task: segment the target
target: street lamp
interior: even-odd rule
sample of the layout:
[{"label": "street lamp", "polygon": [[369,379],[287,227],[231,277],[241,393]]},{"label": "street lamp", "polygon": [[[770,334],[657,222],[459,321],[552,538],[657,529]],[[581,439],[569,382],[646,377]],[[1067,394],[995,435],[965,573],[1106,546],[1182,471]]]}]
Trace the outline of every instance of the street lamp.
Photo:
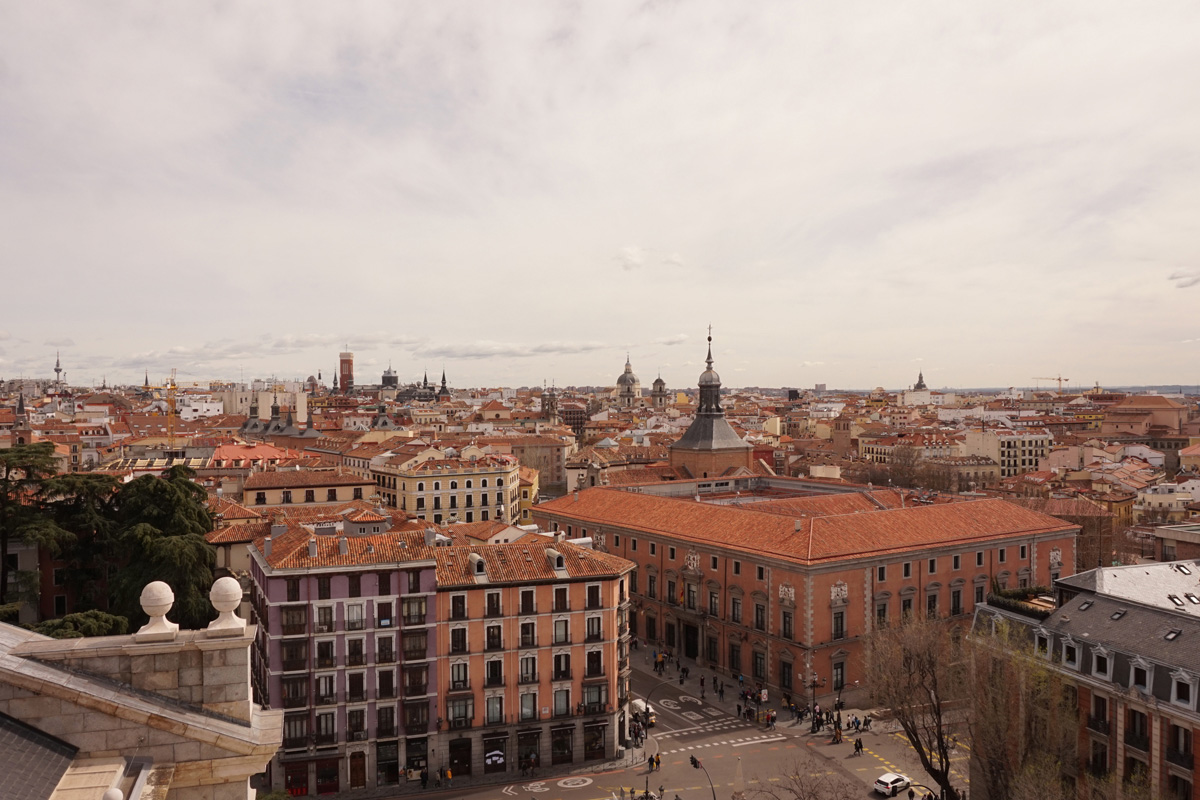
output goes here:
[{"label": "street lamp", "polygon": [[707,771],[700,759],[693,755],[690,758],[691,765],[696,769],[702,769],[704,772],[709,782],[713,800],[716,800],[715,788]]},{"label": "street lamp", "polygon": [[826,685],[826,678],[818,678],[817,673],[811,672],[808,684],[810,691],[810,710],[812,714],[812,731],[816,732],[818,728],[816,709],[815,692],[819,685],[822,687]]}]

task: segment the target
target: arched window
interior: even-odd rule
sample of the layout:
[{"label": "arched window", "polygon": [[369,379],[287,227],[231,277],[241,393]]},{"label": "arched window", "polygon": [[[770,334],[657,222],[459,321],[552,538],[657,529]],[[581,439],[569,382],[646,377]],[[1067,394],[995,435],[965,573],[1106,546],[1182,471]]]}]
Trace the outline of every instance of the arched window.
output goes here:
[{"label": "arched window", "polygon": [[435,491],[440,491],[440,481],[435,481],[433,485],[434,492]]},{"label": "arched window", "polygon": [[475,570],[476,574],[485,574],[485,565],[482,559],[477,561],[475,565]]},{"label": "arched window", "polygon": [[487,488],[488,484],[488,482],[486,478],[482,478],[484,479],[481,479],[481,488]]},{"label": "arched window", "polygon": [[496,481],[496,484],[498,487],[503,485],[503,477],[498,477]]},{"label": "arched window", "polygon": [[425,491],[425,486],[423,482],[419,482],[417,485],[417,492],[421,492]]},{"label": "arched window", "polygon": [[473,485],[472,480],[468,479],[465,483],[465,489],[469,489],[473,488]]},{"label": "arched window", "polygon": [[457,490],[458,488],[458,484],[456,480],[452,480],[450,483],[450,489],[453,490]]}]

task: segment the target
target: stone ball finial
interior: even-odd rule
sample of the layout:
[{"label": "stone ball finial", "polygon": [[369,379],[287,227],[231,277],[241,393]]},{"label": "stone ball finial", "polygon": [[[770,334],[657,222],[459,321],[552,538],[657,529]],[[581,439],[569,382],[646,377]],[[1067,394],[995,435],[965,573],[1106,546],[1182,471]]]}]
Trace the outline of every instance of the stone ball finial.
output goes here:
[{"label": "stone ball finial", "polygon": [[212,604],[217,611],[223,613],[235,611],[240,604],[243,596],[243,590],[236,578],[225,576],[215,581],[210,591],[209,597]]},{"label": "stone ball finial", "polygon": [[124,800],[124,793],[119,788],[111,788],[106,790],[102,796],[102,800]]},{"label": "stone ball finial", "polygon": [[134,635],[135,641],[170,641],[174,639],[178,630],[178,624],[168,621],[165,616],[172,609],[175,598],[172,589],[166,582],[155,581],[146,585],[140,597],[140,602],[143,610],[151,620]]},{"label": "stone ball finial", "polygon": [[152,618],[165,616],[173,607],[174,599],[173,591],[169,585],[162,581],[153,581],[145,586],[140,596],[140,603],[144,612]]},{"label": "stone ball finial", "polygon": [[209,623],[206,634],[209,637],[229,637],[244,634],[246,627],[246,621],[235,614],[243,599],[243,589],[238,580],[230,576],[225,576],[214,582],[209,594],[210,601],[219,614],[218,618]]}]

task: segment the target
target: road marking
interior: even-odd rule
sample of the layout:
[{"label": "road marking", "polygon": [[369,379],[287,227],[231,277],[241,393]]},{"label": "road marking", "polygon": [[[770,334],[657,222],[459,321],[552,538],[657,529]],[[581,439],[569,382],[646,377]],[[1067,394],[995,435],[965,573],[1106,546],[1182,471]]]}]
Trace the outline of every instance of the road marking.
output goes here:
[{"label": "road marking", "polygon": [[579,788],[590,785],[593,781],[592,778],[580,776],[565,779],[558,781],[557,785],[562,788]]},{"label": "road marking", "polygon": [[736,747],[745,746],[751,744],[759,744],[774,741],[781,741],[786,739],[788,737],[778,736],[779,737],[761,738],[734,744],[731,746]]}]

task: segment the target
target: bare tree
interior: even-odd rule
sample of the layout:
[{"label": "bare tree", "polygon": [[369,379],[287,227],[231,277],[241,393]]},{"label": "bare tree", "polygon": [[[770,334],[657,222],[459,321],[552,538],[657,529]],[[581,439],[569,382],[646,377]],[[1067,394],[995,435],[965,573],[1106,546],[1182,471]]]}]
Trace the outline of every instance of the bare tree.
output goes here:
[{"label": "bare tree", "polygon": [[961,642],[948,622],[911,615],[900,624],[876,629],[867,640],[866,653],[868,682],[877,702],[887,710],[902,729],[925,771],[941,789],[946,800],[960,800],[960,792],[951,782],[951,758],[956,745],[950,725],[963,719],[969,686],[969,671],[962,657]]},{"label": "bare tree", "polygon": [[821,759],[807,749],[802,749],[798,755],[770,780],[759,779],[754,790],[749,794],[755,800],[841,800],[861,794],[864,786],[833,765]]},{"label": "bare tree", "polygon": [[969,666],[968,681],[972,709],[966,720],[972,754],[973,796],[994,800],[1024,798],[1046,800],[1063,800],[1072,795],[1061,783],[1061,764],[1075,762],[1077,721],[1076,690],[1050,662],[1050,653],[1036,653],[1028,629],[1000,622],[992,623],[990,616],[978,618],[975,630],[960,654]]},{"label": "bare tree", "polygon": [[919,475],[922,462],[921,452],[918,448],[905,444],[893,446],[889,463],[892,480],[895,484],[902,487],[910,487],[914,486]]}]

